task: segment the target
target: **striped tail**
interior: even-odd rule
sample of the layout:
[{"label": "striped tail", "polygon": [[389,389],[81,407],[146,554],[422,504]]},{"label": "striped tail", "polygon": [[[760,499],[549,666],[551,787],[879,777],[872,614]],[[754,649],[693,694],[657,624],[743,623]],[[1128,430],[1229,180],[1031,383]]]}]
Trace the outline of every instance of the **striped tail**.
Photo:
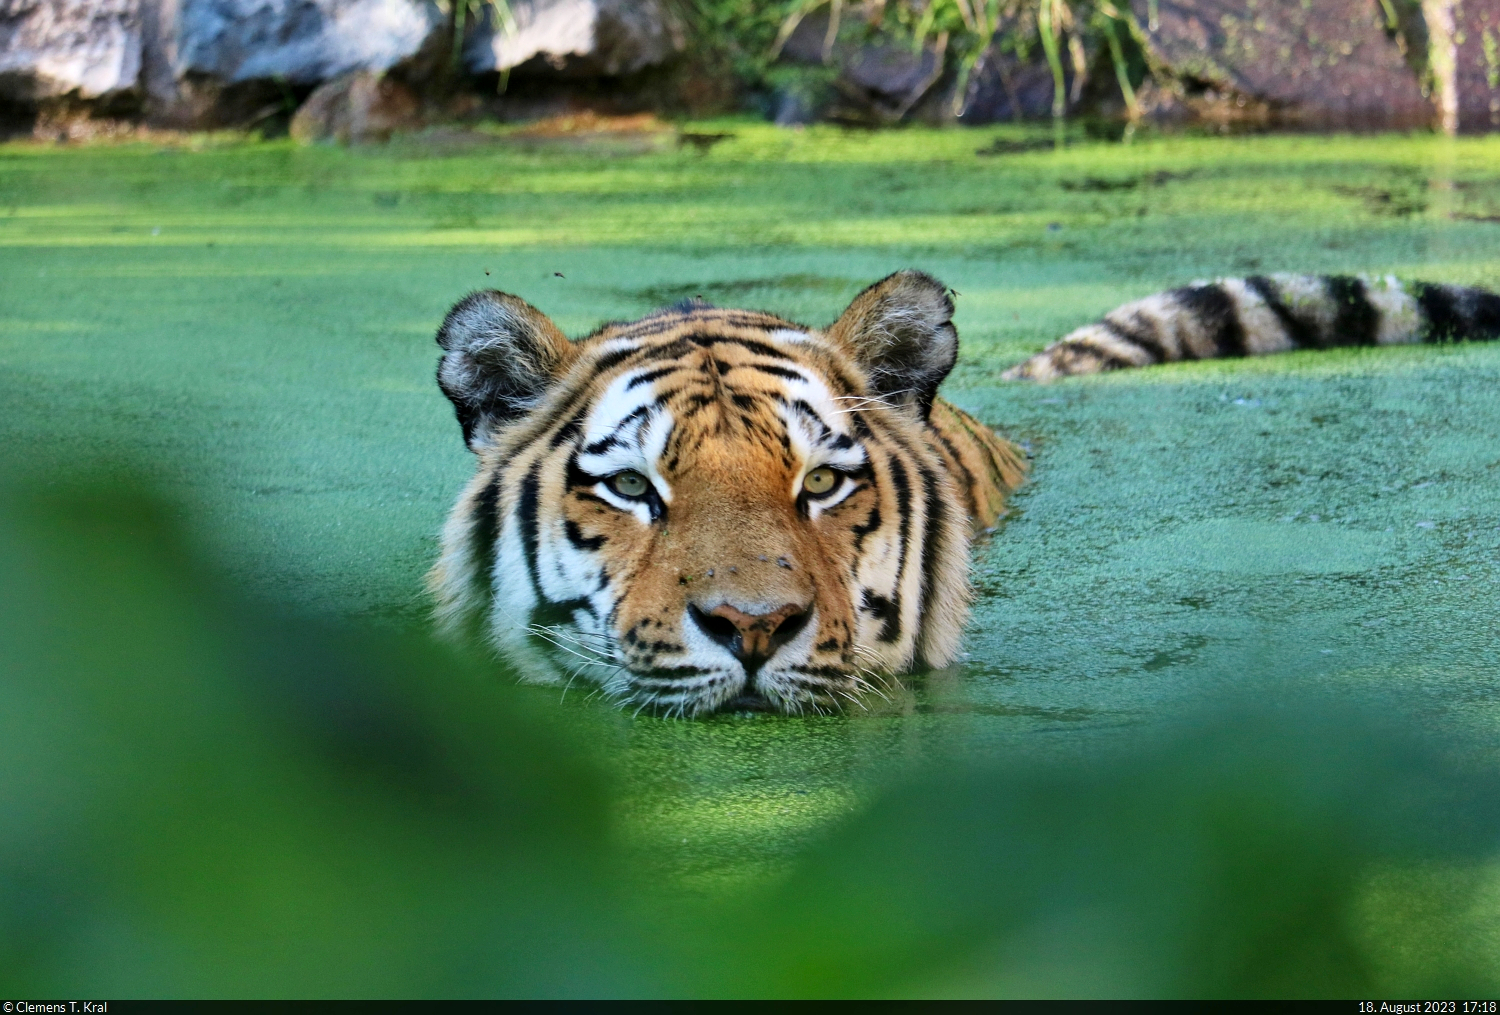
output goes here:
[{"label": "striped tail", "polygon": [[1297,349],[1500,340],[1500,296],[1482,289],[1416,282],[1404,284],[1393,277],[1281,275],[1225,279],[1167,291],[1118,307],[1096,323],[1079,328],[1004,374],[1004,378],[1040,380],[1177,361],[1273,354]]}]

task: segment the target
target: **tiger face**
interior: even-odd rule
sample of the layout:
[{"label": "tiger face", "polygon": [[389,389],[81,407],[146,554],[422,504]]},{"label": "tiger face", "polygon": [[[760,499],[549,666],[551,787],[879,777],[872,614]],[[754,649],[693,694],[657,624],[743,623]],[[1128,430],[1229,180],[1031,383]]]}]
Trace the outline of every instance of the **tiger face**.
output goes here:
[{"label": "tiger face", "polygon": [[877,680],[921,666],[943,666],[955,657],[969,602],[968,553],[972,532],[992,524],[1025,469],[1016,449],[934,394],[958,354],[951,299],[942,284],[918,272],[900,272],[869,288],[826,330],[811,329],[765,314],[688,303],[570,341],[539,311],[515,297],[492,291],[474,293],[452,308],[439,331],[439,385],[452,402],[478,468],[445,527],[442,556],[429,576],[440,626],[451,633],[477,629],[531,680],[592,683],[622,703],[670,714],[694,715],[724,709],[823,711],[854,701]]}]

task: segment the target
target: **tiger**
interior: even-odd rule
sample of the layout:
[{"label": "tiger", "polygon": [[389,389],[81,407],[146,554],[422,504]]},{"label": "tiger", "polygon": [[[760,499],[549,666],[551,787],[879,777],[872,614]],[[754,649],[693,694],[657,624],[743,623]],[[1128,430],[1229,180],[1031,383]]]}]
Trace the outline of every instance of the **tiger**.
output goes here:
[{"label": "tiger", "polygon": [[1097,322],[1080,327],[1001,375],[1006,379],[1037,381],[1180,361],[1272,354],[1302,349],[1500,340],[1500,295],[1478,288],[1420,282],[1404,283],[1393,276],[1276,274],[1202,282],[1164,292],[1120,306]]},{"label": "tiger", "polygon": [[959,354],[952,291],[928,274],[906,269],[863,289],[834,322],[820,331],[765,312],[725,309],[694,299],[632,321],[612,321],[573,341],[532,304],[497,290],[474,291],[452,307],[438,330],[438,385],[450,401],[477,469],[447,518],[429,581],[438,629],[454,637],[476,636],[513,662],[522,680],[569,685],[580,679],[619,704],[672,717],[734,712],[825,713],[858,703],[890,677],[954,662],[971,603],[970,549],[994,527],[1029,468],[1023,450],[936,394]]}]

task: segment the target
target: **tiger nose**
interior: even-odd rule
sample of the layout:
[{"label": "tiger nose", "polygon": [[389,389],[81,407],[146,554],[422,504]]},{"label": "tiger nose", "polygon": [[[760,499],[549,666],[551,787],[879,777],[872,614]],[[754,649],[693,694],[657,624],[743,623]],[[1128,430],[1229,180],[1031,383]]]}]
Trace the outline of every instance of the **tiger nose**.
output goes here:
[{"label": "tiger nose", "polygon": [[756,614],[746,613],[728,604],[723,604],[706,612],[695,606],[690,607],[691,616],[699,628],[709,637],[729,650],[749,671],[754,672],[782,646],[794,638],[807,624],[810,614],[805,607],[790,603],[768,613]]}]

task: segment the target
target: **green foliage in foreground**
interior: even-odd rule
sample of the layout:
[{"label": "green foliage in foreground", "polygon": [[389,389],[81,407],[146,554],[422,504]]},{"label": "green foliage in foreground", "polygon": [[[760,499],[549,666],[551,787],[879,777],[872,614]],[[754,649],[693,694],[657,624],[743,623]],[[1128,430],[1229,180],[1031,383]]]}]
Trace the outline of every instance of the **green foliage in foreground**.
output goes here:
[{"label": "green foliage in foreground", "polygon": [[1377,713],[1298,697],[1264,675],[1245,675],[1261,703],[1238,699],[1143,738],[1129,754],[1095,749],[1064,763],[966,764],[915,774],[813,848],[785,881],[710,908],[675,900],[633,869],[611,826],[612,787],[576,729],[566,733],[518,689],[476,675],[463,660],[427,644],[302,618],[239,598],[188,554],[162,503],[134,485],[96,482],[7,491],[0,509],[0,643],[8,664],[0,704],[0,983],[11,996],[905,995],[910,996],[1486,996],[1500,987],[1494,851],[1500,839],[1500,771],[1420,744],[1390,701]]}]

